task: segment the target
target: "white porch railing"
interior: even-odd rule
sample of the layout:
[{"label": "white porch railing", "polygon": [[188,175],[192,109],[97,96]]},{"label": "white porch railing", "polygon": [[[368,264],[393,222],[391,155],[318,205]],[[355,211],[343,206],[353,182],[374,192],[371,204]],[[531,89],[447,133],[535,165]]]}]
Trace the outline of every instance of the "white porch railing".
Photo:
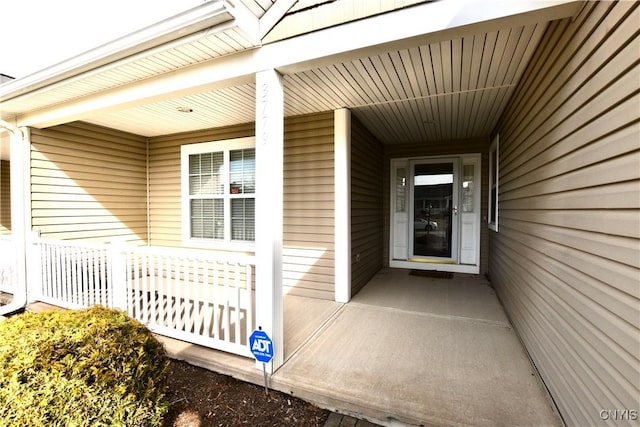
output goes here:
[{"label": "white porch railing", "polygon": [[34,243],[35,249],[28,261],[28,270],[36,275],[35,280],[29,282],[39,286],[35,289],[29,289],[31,298],[50,304],[65,308],[77,308],[88,307],[99,304],[108,307],[114,307],[112,285],[116,281],[112,279],[111,260],[108,246],[99,244],[45,239],[37,239]]},{"label": "white porch railing", "polygon": [[129,315],[160,334],[252,358],[248,343],[248,339],[254,327],[254,276],[255,262],[253,257],[244,256],[214,255],[200,251],[182,250],[169,250],[157,247],[127,248],[125,271],[128,277],[127,305]]},{"label": "white porch railing", "polygon": [[16,283],[16,266],[15,249],[13,243],[13,239],[12,235],[0,235],[0,292],[13,294]]},{"label": "white porch railing", "polygon": [[37,274],[40,279],[34,295],[33,290],[30,298],[66,308],[86,307],[97,304],[120,308],[158,334],[249,357],[248,338],[254,328],[255,308],[254,302],[255,260],[249,256],[233,256],[179,248],[139,247],[112,244],[108,245],[46,239],[36,239],[33,258],[40,260]]}]

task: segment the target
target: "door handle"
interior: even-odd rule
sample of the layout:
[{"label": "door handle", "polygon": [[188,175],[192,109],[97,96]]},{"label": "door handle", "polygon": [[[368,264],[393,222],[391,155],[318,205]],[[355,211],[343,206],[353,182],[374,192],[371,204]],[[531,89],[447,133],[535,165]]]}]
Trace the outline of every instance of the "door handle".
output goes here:
[{"label": "door handle", "polygon": [[457,206],[454,206],[452,209],[453,214],[456,215],[458,214],[458,210]]}]

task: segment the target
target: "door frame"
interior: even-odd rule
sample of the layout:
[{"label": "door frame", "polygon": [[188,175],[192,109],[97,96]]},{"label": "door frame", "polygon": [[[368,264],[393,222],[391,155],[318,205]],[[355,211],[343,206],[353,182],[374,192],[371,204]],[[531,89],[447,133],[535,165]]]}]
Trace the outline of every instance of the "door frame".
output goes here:
[{"label": "door frame", "polygon": [[[433,270],[474,274],[479,274],[480,267],[481,212],[482,189],[481,175],[481,153],[466,153],[465,154],[430,156],[423,156],[396,158],[390,159],[390,181],[389,226],[389,267],[422,270]],[[463,183],[462,176],[463,165],[474,164],[474,182],[473,207],[475,213],[474,224],[474,229],[475,264],[459,264],[461,247],[461,241],[462,235],[460,222],[458,225],[458,237],[456,258],[458,261],[431,259],[419,260],[415,259],[410,260],[409,247],[407,247],[407,259],[394,259],[394,240],[395,226],[394,222],[396,191],[394,179],[395,173],[395,168],[404,164],[408,175],[412,169],[410,162],[425,160],[433,161],[457,158],[459,166],[457,183],[458,197],[457,204],[459,213],[456,217],[456,221],[461,221],[461,203],[463,195],[462,188]],[[409,244],[409,235],[412,231],[411,222],[407,221],[406,240]],[[413,209],[413,200],[411,200],[406,210]],[[412,187],[404,191],[412,192]],[[408,201],[410,194],[406,194]]]},{"label": "door frame", "polygon": [[[459,156],[452,156],[448,157],[428,157],[412,158],[408,160],[409,168],[409,198],[409,209],[408,228],[409,232],[408,247],[408,259],[410,262],[429,263],[436,263],[457,264],[459,259],[459,250],[458,245],[460,240],[459,236],[458,203],[460,195],[459,196],[460,162],[461,160]],[[455,210],[451,216],[451,257],[426,256],[415,255],[415,239],[413,234],[416,230],[412,226],[415,222],[415,173],[416,165],[442,164],[443,163],[451,163],[452,167],[453,180],[452,193],[452,203]]]}]

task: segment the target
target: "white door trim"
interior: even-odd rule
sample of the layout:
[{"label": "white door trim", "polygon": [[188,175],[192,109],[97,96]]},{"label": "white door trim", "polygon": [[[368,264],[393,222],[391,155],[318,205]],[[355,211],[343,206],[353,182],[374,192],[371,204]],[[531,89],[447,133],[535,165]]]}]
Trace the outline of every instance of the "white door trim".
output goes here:
[{"label": "white door trim", "polygon": [[[470,153],[460,155],[424,156],[390,159],[390,191],[389,216],[390,225],[389,230],[389,267],[394,268],[399,268],[425,270],[434,270],[474,274],[479,274],[480,268],[481,208],[482,193],[481,170],[481,153]],[[412,174],[412,166],[409,162],[424,160],[430,160],[437,161],[451,158],[458,159],[458,198],[457,202],[458,212],[461,213],[462,205],[462,181],[463,165],[473,164],[475,189],[473,195],[473,209],[475,213],[474,228],[475,263],[463,264],[459,263],[462,246],[461,238],[461,227],[458,236],[456,260],[441,259],[427,259],[418,261],[410,260],[412,248],[407,246],[407,259],[394,259],[394,240],[396,231],[395,216],[396,186],[394,180],[396,168],[404,166],[408,175]],[[413,213],[411,213],[407,225],[407,229],[402,231],[406,234],[406,241],[410,241],[410,236]],[[413,210],[413,200],[410,201],[409,211]],[[412,194],[406,194],[407,198],[413,198]],[[411,187],[405,192],[412,193]],[[456,220],[460,221],[461,215],[459,214]]]}]

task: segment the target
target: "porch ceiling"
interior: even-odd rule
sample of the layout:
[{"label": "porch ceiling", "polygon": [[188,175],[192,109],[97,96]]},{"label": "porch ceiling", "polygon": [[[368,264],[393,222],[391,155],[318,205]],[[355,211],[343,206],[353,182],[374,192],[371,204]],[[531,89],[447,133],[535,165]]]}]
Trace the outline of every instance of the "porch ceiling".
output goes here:
[{"label": "porch ceiling", "polygon": [[[496,124],[542,35],[547,24],[536,23],[429,44],[418,45],[332,64],[306,71],[284,75],[285,99],[285,116],[291,116],[349,107],[357,118],[385,144],[487,137]],[[255,84],[243,85],[171,99],[114,112],[91,118],[90,122],[147,136],[154,136],[253,121],[255,112]],[[191,108],[191,113],[179,113],[179,107]]]},{"label": "porch ceiling", "polygon": [[[562,0],[486,5],[482,1],[467,10],[455,2],[429,2],[345,24],[338,23],[304,36],[261,45],[267,31],[295,4],[295,0],[242,0],[239,8],[224,0],[204,4],[172,19],[169,24],[180,26],[183,21],[196,23],[192,34],[142,51],[144,31],[135,34],[129,57],[117,50],[113,60],[99,66],[91,56],[83,58],[92,69],[64,78],[64,71],[57,70],[56,81],[47,83],[47,74],[32,84],[29,78],[14,82],[19,88],[0,90],[0,118],[14,121],[22,126],[44,127],[75,120],[80,120],[145,136],[156,136],[255,121],[255,72],[266,67],[275,67],[283,74],[286,117],[347,107],[381,141],[387,144],[488,137],[504,109],[540,40],[549,20],[571,16],[576,10],[577,2]],[[200,27],[212,22],[219,22],[212,27]],[[173,26],[165,30],[173,35]]]}]

